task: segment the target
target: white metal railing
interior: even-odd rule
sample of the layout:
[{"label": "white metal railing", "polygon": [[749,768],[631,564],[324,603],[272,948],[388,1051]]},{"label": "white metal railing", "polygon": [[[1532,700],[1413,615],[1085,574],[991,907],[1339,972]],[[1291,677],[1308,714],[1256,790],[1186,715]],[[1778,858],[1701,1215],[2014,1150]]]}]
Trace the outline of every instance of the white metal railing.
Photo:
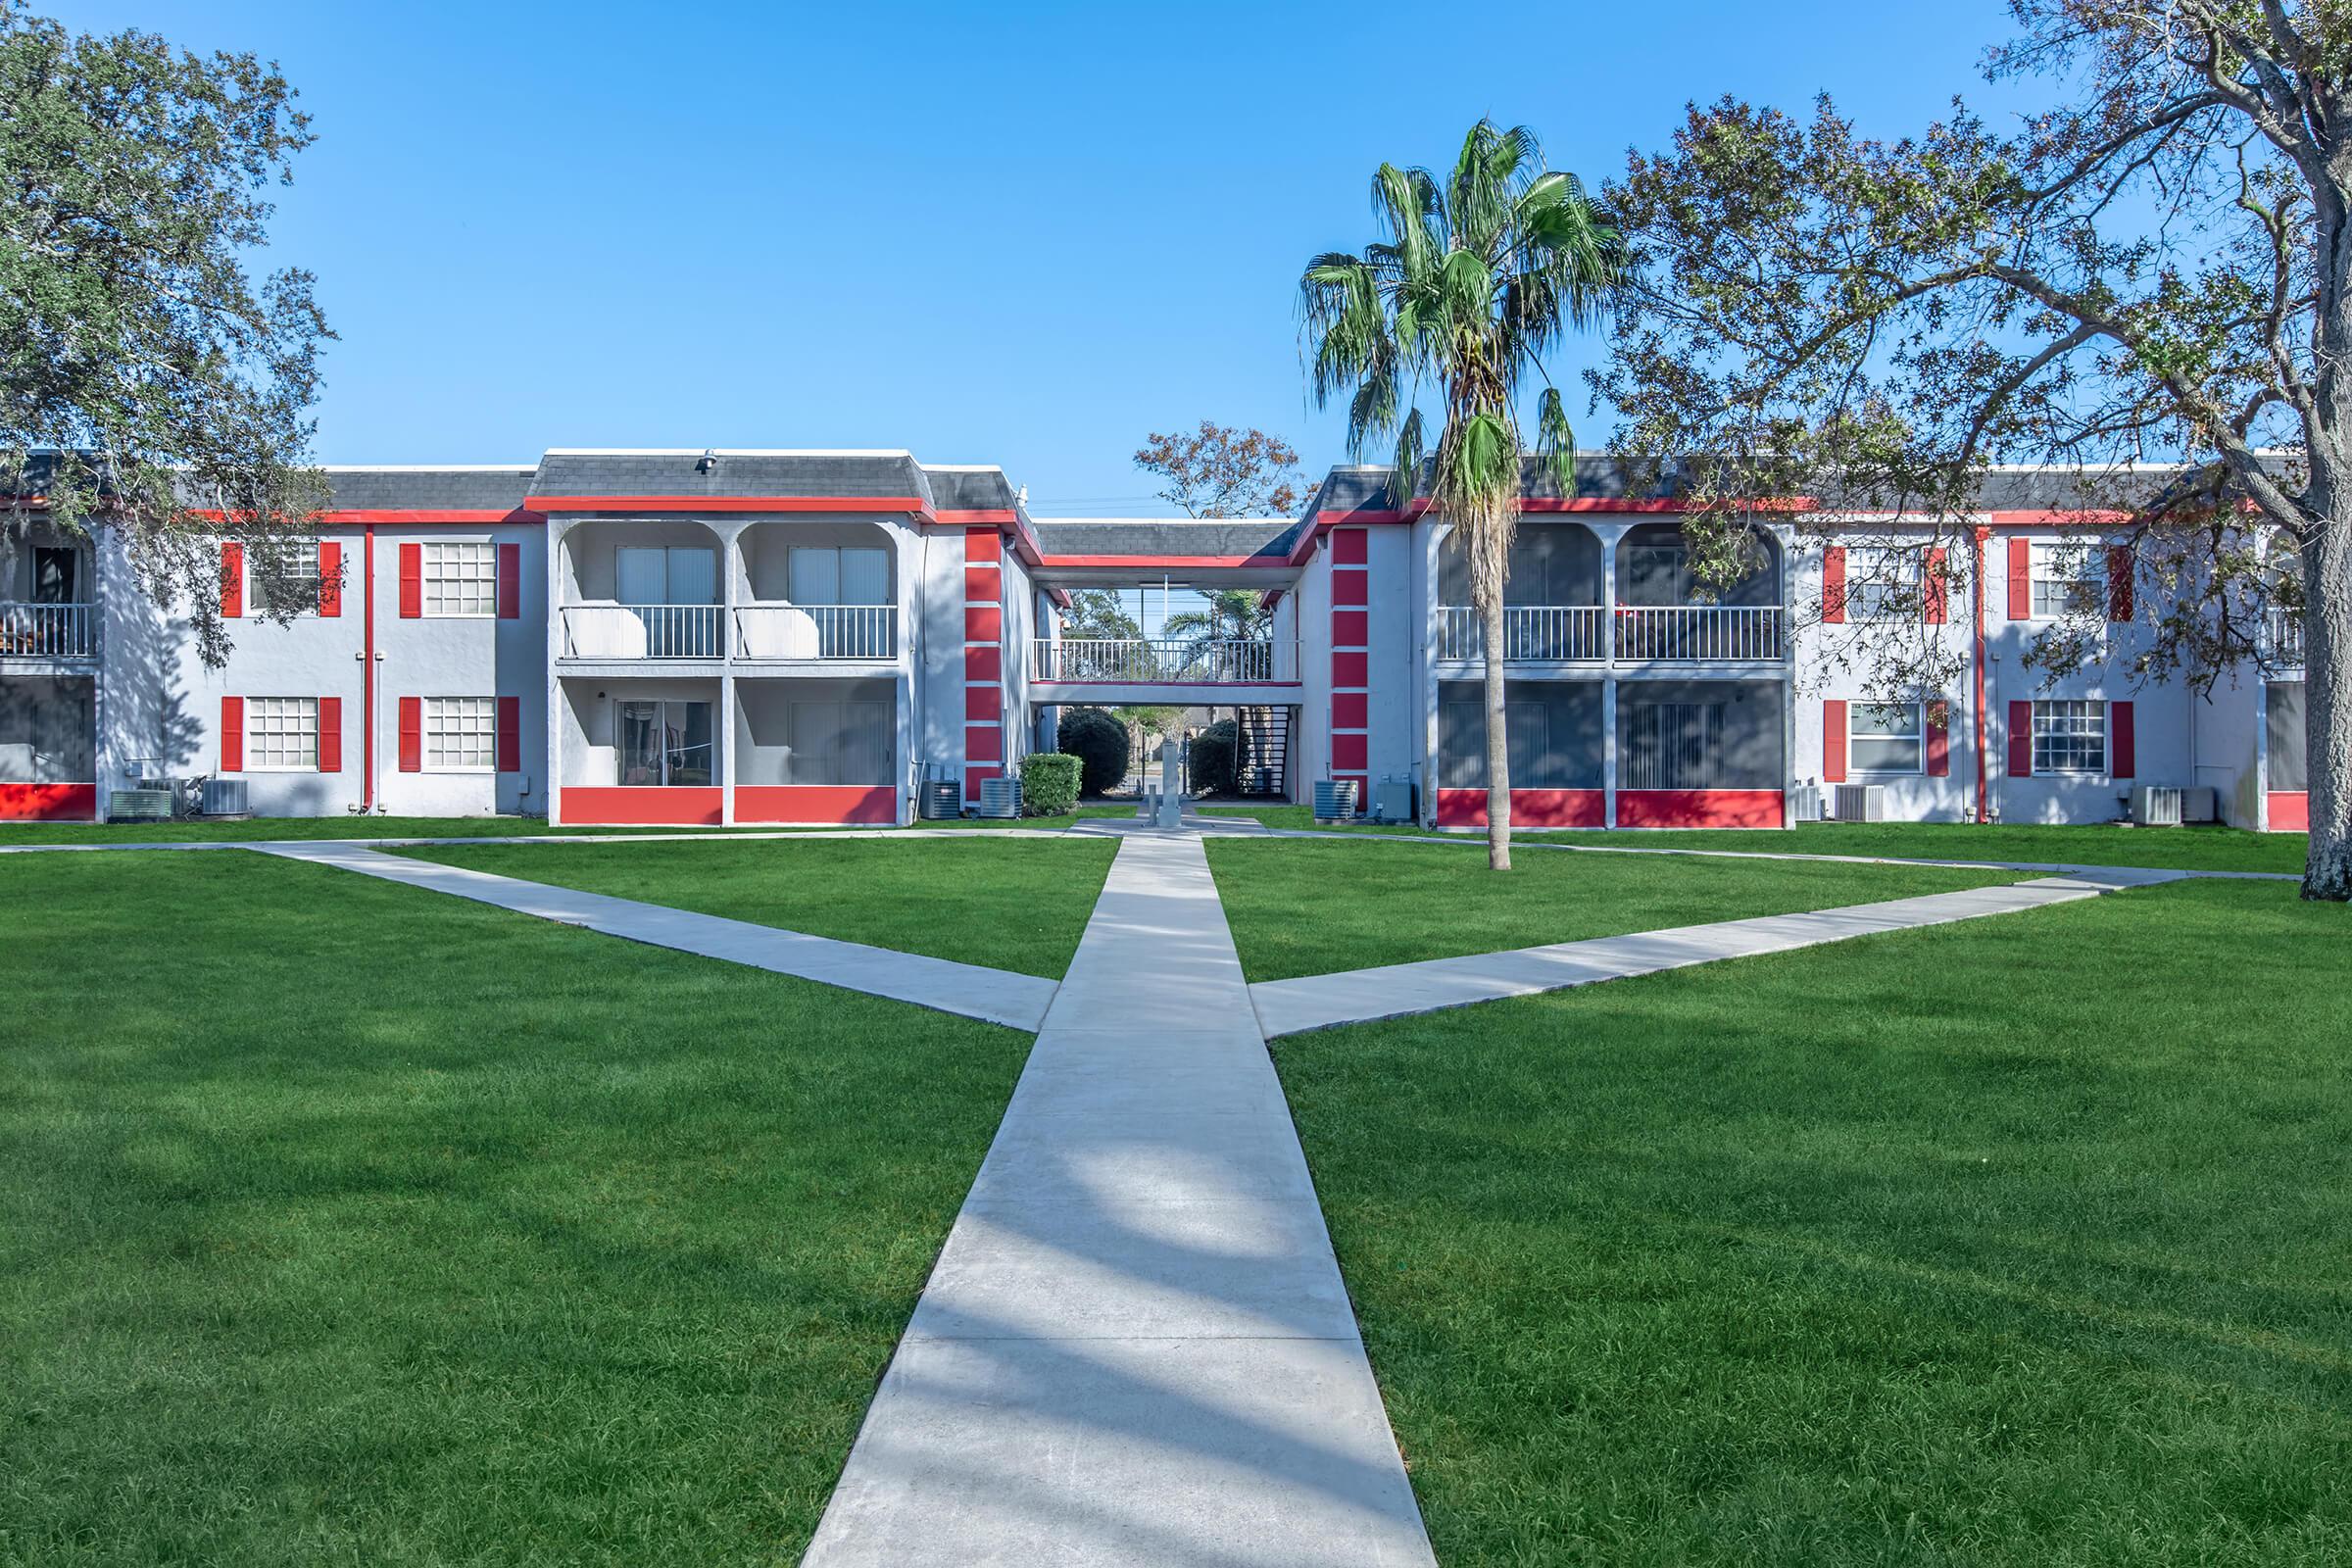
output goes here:
[{"label": "white metal railing", "polygon": [[714,605],[600,605],[563,607],[565,655],[572,657],[630,660],[719,659],[726,653],[721,634],[721,607]]},{"label": "white metal railing", "polygon": [[896,605],[804,605],[764,604],[736,607],[736,656],[750,659],[892,661],[898,657],[898,611]]},{"label": "white metal railing", "polygon": [[1194,684],[1225,684],[1297,680],[1297,645],[1261,639],[1036,639],[1031,647],[1031,679],[1046,681]]},{"label": "white metal railing", "polygon": [[2305,627],[2302,616],[2297,612],[2282,609],[2272,609],[2267,613],[2265,631],[2265,657],[2274,667],[2300,667],[2304,662]]},{"label": "white metal railing", "polygon": [[1780,607],[1688,606],[1655,607],[1619,606],[1615,611],[1615,659],[1626,661],[1699,662],[1726,661],[1780,661],[1785,657],[1784,612]]},{"label": "white metal railing", "polygon": [[98,608],[91,604],[58,604],[0,601],[0,655],[68,659],[86,659],[96,657],[98,636]]},{"label": "white metal railing", "polygon": [[[1598,662],[1608,659],[1606,611],[1600,606],[1506,606],[1502,613],[1505,661],[1547,662]],[[1473,607],[1443,607],[1440,612],[1438,659],[1452,661],[1477,661],[1484,658],[1484,635],[1477,612]]]}]

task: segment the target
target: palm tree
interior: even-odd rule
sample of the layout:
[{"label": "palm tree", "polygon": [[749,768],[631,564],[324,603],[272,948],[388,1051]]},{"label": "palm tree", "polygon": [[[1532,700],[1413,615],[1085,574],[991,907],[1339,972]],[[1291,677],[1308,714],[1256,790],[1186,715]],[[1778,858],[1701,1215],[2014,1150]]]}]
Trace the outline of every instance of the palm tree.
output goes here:
[{"label": "palm tree", "polygon": [[[1544,381],[1537,406],[1537,461],[1572,495],[1575,447],[1561,393],[1544,370],[1543,358],[1572,329],[1594,325],[1612,306],[1628,265],[1622,240],[1571,173],[1546,171],[1534,133],[1482,120],[1470,130],[1449,175],[1382,164],[1373,180],[1375,214],[1386,236],[1359,254],[1330,253],[1314,258],[1300,279],[1303,318],[1313,353],[1312,387],[1318,407],[1347,391],[1350,453],[1394,437],[1392,491],[1401,506],[1420,493],[1463,535],[1484,640],[1490,864],[1509,868],[1509,783],[1504,703],[1502,589],[1522,498],[1521,392],[1529,371]],[[1443,396],[1443,421],[1431,456],[1417,397],[1425,379]]]},{"label": "palm tree", "polygon": [[1249,643],[1264,640],[1271,626],[1271,613],[1264,606],[1261,589],[1225,588],[1198,590],[1202,606],[1168,617],[1162,626],[1163,635],[1188,640],[1187,663],[1193,667],[1209,666],[1208,678],[1222,680],[1270,678],[1272,671],[1255,667],[1258,662],[1252,653],[1235,651],[1220,665],[1216,661],[1218,643],[1227,641]]}]

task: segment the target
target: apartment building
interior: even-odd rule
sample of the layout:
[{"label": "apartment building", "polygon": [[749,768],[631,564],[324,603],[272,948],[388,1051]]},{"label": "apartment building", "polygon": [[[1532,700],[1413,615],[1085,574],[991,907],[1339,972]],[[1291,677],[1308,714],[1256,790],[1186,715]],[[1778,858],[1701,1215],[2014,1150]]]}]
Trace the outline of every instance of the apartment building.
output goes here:
[{"label": "apartment building", "polygon": [[[922,465],[906,452],[557,450],[512,467],[335,467],[308,571],[266,581],[223,537],[221,605],[235,647],[219,669],[197,660],[185,622],[140,595],[111,535],[73,536],[23,507],[0,534],[0,818],[102,818],[114,791],[152,778],[241,778],[256,813],[544,814],[561,823],[878,823],[909,820],[924,781],[956,780],[966,803],[1052,739],[1058,710],[1071,704],[1217,706],[1243,714],[1261,787],[1298,799],[1320,778],[1406,785],[1424,822],[1475,827],[1485,811],[1482,635],[1452,527],[1372,468],[1335,468],[1299,518],[1034,519],[1001,468]],[[2270,668],[2223,671],[2210,692],[2129,679],[2155,607],[2041,470],[1996,471],[1966,536],[1984,568],[1953,572],[1896,517],[1854,517],[1848,546],[1760,513],[1751,574],[1718,594],[1694,580],[1670,491],[1593,458],[1565,497],[1533,473],[1508,581],[1504,643],[1514,819],[1529,826],[1777,826],[1823,810],[1841,785],[1869,784],[1888,819],[2105,821],[2125,813],[2136,784],[2210,788],[2222,820],[2282,829],[2303,825],[2301,700],[2293,626],[2275,627]],[[1251,589],[1271,605],[1270,630],[1242,638],[1076,638],[1062,631],[1072,591],[1161,586]],[[1892,617],[1939,654],[1947,688],[1890,697],[1871,680],[1867,648]],[[2082,672],[2046,684],[2024,656],[2070,606],[2102,609],[2105,641]]]}]

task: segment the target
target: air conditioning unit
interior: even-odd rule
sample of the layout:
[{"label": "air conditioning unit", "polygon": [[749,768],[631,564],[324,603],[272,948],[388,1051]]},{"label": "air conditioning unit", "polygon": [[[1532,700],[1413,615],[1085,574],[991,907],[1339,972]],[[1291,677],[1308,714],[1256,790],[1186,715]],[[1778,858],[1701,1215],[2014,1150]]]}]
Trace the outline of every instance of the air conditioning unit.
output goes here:
[{"label": "air conditioning unit", "polygon": [[1409,775],[1386,775],[1380,781],[1374,793],[1373,821],[1385,823],[1404,823],[1414,820],[1414,788]]},{"label": "air conditioning unit", "polygon": [[1017,778],[993,777],[982,780],[977,814],[981,818],[1004,819],[1017,818],[1021,810],[1021,791]]},{"label": "air conditioning unit", "polygon": [[1313,786],[1313,817],[1318,821],[1351,819],[1357,815],[1358,781],[1350,780],[1319,780]]},{"label": "air conditioning unit", "polygon": [[1818,785],[1799,783],[1791,786],[1789,793],[1791,819],[1800,822],[1824,820],[1825,806],[1822,793]]},{"label": "air conditioning unit", "polygon": [[2132,821],[2140,826],[2176,826],[2193,822],[2211,822],[2217,819],[2216,792],[2211,787],[2179,787],[2150,785],[2133,787],[2131,797]]},{"label": "air conditioning unit", "polygon": [[204,780],[202,788],[202,812],[208,816],[241,816],[249,813],[247,781],[242,779],[227,779],[213,777]]},{"label": "air conditioning unit", "polygon": [[1845,822],[1879,822],[1885,820],[1885,788],[1879,785],[1838,784],[1834,790],[1831,814],[1833,819]]}]

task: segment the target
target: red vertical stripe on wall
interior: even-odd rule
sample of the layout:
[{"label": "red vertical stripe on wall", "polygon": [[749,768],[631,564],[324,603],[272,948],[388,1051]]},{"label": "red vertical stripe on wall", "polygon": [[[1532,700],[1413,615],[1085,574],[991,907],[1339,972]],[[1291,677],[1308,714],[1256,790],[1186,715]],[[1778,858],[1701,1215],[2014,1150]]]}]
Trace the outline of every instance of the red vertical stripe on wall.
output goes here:
[{"label": "red vertical stripe on wall", "polygon": [[338,773],[342,771],[342,745],[341,701],[335,697],[321,697],[318,701],[318,722],[317,762],[318,770],[323,773]]},{"label": "red vertical stripe on wall", "polygon": [[2128,700],[2110,703],[2110,773],[2113,778],[2126,779],[2135,777],[2135,747],[2133,704]]},{"label": "red vertical stripe on wall", "polygon": [[244,701],[242,697],[224,696],[221,701],[220,743],[220,767],[223,772],[241,771],[243,767],[243,732]]},{"label": "red vertical stripe on wall", "polygon": [[398,546],[399,574],[398,614],[401,618],[419,618],[421,614],[421,547],[419,543],[408,542]]},{"label": "red vertical stripe on wall", "polygon": [[496,548],[496,591],[497,618],[515,619],[520,617],[521,587],[520,545],[514,543],[501,543]]},{"label": "red vertical stripe on wall", "polygon": [[1926,773],[1932,777],[1948,777],[1950,770],[1950,703],[1942,699],[1931,699],[1926,705]]},{"label": "red vertical stripe on wall", "polygon": [[2129,546],[2110,546],[2107,550],[2108,595],[2107,617],[2110,622],[2128,622],[2133,617],[2133,553]]},{"label": "red vertical stripe on wall", "polygon": [[2006,577],[2007,587],[2007,619],[2023,620],[2031,617],[2030,543],[2026,539],[2013,537],[2008,541]]},{"label": "red vertical stripe on wall", "polygon": [[2028,701],[2013,701],[2008,704],[2008,773],[2013,777],[2026,777],[2032,774],[2033,744],[2032,727],[2032,703]]},{"label": "red vertical stripe on wall", "polygon": [[398,700],[398,769],[404,772],[417,772],[421,770],[421,699],[416,697],[403,697]]},{"label": "red vertical stripe on wall", "polygon": [[518,772],[521,768],[521,732],[519,697],[502,696],[496,700],[496,769],[501,772]]},{"label": "red vertical stripe on wall", "polygon": [[222,541],[220,547],[220,612],[224,617],[233,618],[241,616],[243,600],[243,552],[241,543],[234,541]]},{"label": "red vertical stripe on wall", "polygon": [[321,541],[318,547],[318,612],[320,617],[338,617],[341,612],[341,545],[331,541]]},{"label": "red vertical stripe on wall", "polygon": [[1822,619],[1828,623],[1843,623],[1845,619],[1845,582],[1846,553],[1842,547],[1832,546],[1825,549],[1823,555],[1822,598]]},{"label": "red vertical stripe on wall", "polygon": [[1847,733],[1848,727],[1847,703],[1843,700],[1826,700],[1823,705],[1823,775],[1825,782],[1838,783],[1847,779]]},{"label": "red vertical stripe on wall", "polygon": [[1927,551],[1923,586],[1923,620],[1931,624],[1943,624],[1948,618],[1946,551],[1940,547],[1934,547]]}]

